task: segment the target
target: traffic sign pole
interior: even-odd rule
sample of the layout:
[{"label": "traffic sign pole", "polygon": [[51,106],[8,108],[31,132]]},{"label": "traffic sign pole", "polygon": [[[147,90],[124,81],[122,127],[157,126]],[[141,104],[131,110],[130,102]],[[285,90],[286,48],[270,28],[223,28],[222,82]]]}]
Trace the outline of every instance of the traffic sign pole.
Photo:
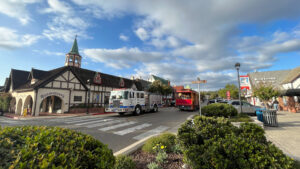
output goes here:
[{"label": "traffic sign pole", "polygon": [[192,81],[192,84],[198,84],[199,99],[198,103],[199,101],[199,115],[201,116],[202,115],[201,108],[201,100],[200,87],[200,83],[207,83],[207,80],[200,80],[200,78],[196,79],[199,81]]}]

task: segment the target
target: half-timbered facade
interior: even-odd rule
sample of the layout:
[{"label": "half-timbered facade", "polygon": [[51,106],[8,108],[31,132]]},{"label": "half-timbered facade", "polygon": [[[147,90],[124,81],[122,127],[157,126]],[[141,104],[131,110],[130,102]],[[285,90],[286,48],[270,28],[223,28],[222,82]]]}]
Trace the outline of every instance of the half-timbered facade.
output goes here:
[{"label": "half-timbered facade", "polygon": [[76,37],[71,50],[72,51],[66,54],[65,66],[55,69],[47,71],[35,69],[27,71],[11,69],[10,75],[6,80],[4,85],[2,88],[2,92],[9,93],[12,95],[9,111],[19,115],[33,115],[38,116],[41,112],[56,113],[62,113],[69,112],[72,107],[78,107],[86,105],[89,103],[94,106],[105,107],[109,100],[110,91],[116,88],[131,88],[135,90],[144,90],[148,87],[150,83],[146,81],[137,79],[136,80],[132,80],[86,69],[81,68],[81,57],[78,50]]}]

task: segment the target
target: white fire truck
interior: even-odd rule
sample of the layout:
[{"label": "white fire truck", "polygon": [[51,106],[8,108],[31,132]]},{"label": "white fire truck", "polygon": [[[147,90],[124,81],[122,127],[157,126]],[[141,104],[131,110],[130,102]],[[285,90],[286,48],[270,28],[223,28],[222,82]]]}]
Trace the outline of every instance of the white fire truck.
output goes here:
[{"label": "white fire truck", "polygon": [[136,115],[140,115],[143,111],[147,112],[152,111],[157,112],[158,108],[162,106],[162,96],[158,94],[151,93],[143,91],[138,91],[131,89],[116,89],[112,91],[111,90],[109,102],[109,106],[110,107],[106,108],[106,112],[115,112],[121,114],[119,115],[124,115],[125,113],[130,112],[134,113]]}]

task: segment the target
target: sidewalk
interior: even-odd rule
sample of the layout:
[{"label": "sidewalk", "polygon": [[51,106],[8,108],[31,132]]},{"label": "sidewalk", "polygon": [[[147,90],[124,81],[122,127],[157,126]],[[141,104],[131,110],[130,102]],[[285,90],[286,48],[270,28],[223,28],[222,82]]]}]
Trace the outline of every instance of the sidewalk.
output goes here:
[{"label": "sidewalk", "polygon": [[300,161],[300,113],[292,113],[280,111],[277,114],[279,127],[265,127],[265,130],[267,139],[271,141],[284,152],[284,153],[297,160]]},{"label": "sidewalk", "polygon": [[88,114],[84,113],[66,113],[62,114],[52,113],[40,113],[40,115],[38,116],[30,116],[32,115],[24,116],[18,115],[10,113],[4,113],[4,115],[2,116],[15,119],[20,120],[25,120],[36,119],[40,119],[57,118],[71,117],[78,116],[82,116],[99,115],[105,115],[112,114],[109,112],[105,112],[107,113],[92,113]]}]

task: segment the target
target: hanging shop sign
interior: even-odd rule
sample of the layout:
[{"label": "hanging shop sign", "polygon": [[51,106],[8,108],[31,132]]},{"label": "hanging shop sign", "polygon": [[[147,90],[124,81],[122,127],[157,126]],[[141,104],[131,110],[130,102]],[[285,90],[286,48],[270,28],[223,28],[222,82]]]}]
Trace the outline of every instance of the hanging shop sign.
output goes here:
[{"label": "hanging shop sign", "polygon": [[241,75],[240,78],[240,85],[242,90],[245,89],[249,90],[250,89],[250,85],[249,76],[247,75]]},{"label": "hanging shop sign", "polygon": [[39,97],[41,97],[41,99],[43,99],[49,96],[57,96],[63,98],[64,98],[64,94],[56,92],[51,92],[43,94]]}]

